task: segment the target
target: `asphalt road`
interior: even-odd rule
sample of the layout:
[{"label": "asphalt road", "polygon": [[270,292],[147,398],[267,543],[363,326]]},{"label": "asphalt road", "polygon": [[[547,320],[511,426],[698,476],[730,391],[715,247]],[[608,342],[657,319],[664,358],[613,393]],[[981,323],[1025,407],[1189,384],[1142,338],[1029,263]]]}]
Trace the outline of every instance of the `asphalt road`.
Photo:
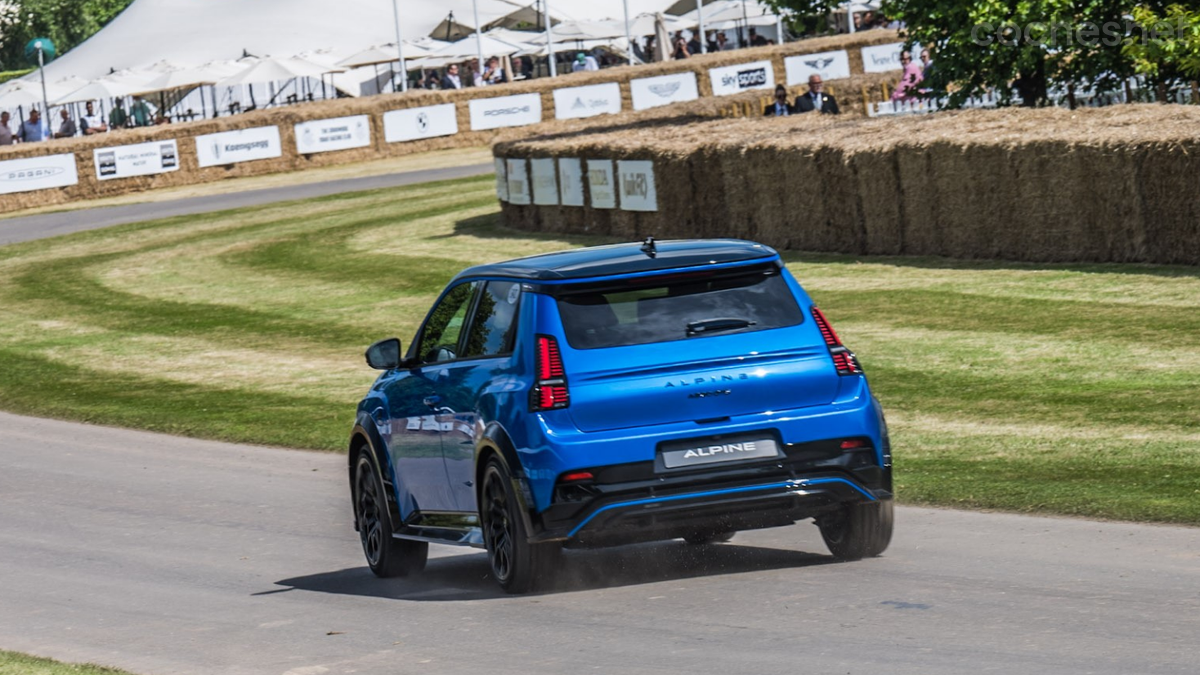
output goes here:
[{"label": "asphalt road", "polygon": [[200,214],[285,201],[467,177],[491,173],[495,169],[491,163],[479,164],[381,175],[187,198],[173,200],[48,213],[0,219],[0,245],[16,243],[123,224],[176,216]]},{"label": "asphalt road", "polygon": [[350,520],[344,464],[341,456],[224,444],[0,414],[0,648],[123,667],[142,674],[493,673],[637,672],[858,674],[1069,673],[1120,674],[1196,673],[1200,664],[1200,529],[910,508],[899,509],[896,541],[882,558],[854,563],[833,563],[811,525],[739,534],[731,544],[694,548],[678,542],[566,554],[556,590],[537,596],[505,597],[489,577],[484,553],[435,547],[426,574],[413,580],[377,580],[366,570]]}]

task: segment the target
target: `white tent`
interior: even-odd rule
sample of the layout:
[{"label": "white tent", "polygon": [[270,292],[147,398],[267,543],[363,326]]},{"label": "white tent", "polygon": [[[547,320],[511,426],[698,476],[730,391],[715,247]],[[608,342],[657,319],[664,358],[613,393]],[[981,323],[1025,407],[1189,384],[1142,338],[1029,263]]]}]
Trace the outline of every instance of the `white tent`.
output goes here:
[{"label": "white tent", "polygon": [[[10,109],[33,106],[41,107],[43,101],[40,83],[20,80],[14,80],[0,86],[0,109]],[[53,101],[53,94],[50,99]]]},{"label": "white tent", "polygon": [[327,66],[305,59],[293,57],[284,59],[264,58],[250,65],[239,72],[216,83],[220,87],[228,87],[246,84],[285,81],[301,78],[310,78],[318,79],[331,72],[344,72],[344,68],[333,66]]},{"label": "white tent", "polygon": [[94,81],[80,88],[54,99],[53,103],[57,105],[100,99],[120,98],[140,92],[146,91],[146,80],[114,77],[105,77]]}]

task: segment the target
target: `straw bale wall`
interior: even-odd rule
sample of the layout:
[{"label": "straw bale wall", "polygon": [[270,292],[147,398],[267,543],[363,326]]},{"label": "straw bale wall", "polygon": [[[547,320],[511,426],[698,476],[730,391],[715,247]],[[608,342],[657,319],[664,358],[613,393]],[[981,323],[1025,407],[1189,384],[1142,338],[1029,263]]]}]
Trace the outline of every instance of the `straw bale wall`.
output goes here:
[{"label": "straw bale wall", "polygon": [[[353,163],[449,148],[478,146],[501,140],[569,130],[580,130],[679,115],[702,117],[737,116],[760,106],[765,92],[758,91],[734,96],[712,97],[708,69],[765,59],[772,61],[777,82],[785,81],[784,59],[788,56],[846,48],[854,77],[834,84],[843,90],[850,109],[861,115],[860,91],[896,79],[896,75],[862,74],[861,47],[899,41],[895,31],[874,30],[853,35],[817,38],[780,45],[722,52],[672,62],[611,68],[596,72],[563,74],[558,77],[453,91],[412,91],[405,93],[307,103],[208,120],[0,148],[0,161],[65,153],[75,153],[79,183],[73,186],[0,195],[0,213],[165,187],[210,182],[230,178],[302,170],[315,167]],[[281,157],[201,169],[196,154],[194,136],[264,126],[278,126],[283,153]],[[99,148],[172,139],[177,141],[180,170],[148,176],[98,180],[93,161],[93,151]],[[368,147],[304,155],[296,152],[294,125],[301,122],[355,115],[371,116],[371,143]],[[386,143],[382,115],[387,111],[446,103],[456,104],[458,134],[410,142]],[[543,123],[523,127],[485,131],[471,131],[468,100],[530,93],[541,94]],[[553,90],[609,82],[621,84],[622,114],[578,120],[555,120]],[[634,113],[629,80],[687,71],[696,72],[701,99]]]},{"label": "straw bale wall", "polygon": [[659,238],[740,237],[787,249],[857,254],[924,255],[1040,262],[1134,262],[1199,265],[1200,253],[1200,108],[1149,104],[1072,111],[1064,109],[964,111],[890,119],[834,119],[816,114],[779,118],[676,121],[650,120],[615,131],[583,131],[496,143],[496,157],[652,160],[658,211],[639,212],[616,209],[582,207],[502,205],[505,223],[517,229],[556,232],[591,232],[633,240],[652,235]]}]

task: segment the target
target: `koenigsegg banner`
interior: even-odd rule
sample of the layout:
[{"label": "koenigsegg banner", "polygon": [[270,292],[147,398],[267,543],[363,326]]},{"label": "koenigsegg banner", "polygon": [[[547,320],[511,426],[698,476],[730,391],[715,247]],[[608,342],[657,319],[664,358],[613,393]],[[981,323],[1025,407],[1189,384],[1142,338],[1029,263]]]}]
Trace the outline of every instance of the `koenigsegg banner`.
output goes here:
[{"label": "koenigsegg banner", "polygon": [[0,161],[0,194],[6,194],[69,186],[79,183],[74,153],[66,153],[46,156]]},{"label": "koenigsegg banner", "polygon": [[529,205],[531,201],[530,196],[530,189],[528,177],[528,163],[526,159],[508,159],[506,171],[509,203],[516,205]]},{"label": "koenigsegg banner", "polygon": [[199,166],[204,167],[227,165],[242,162],[282,157],[282,149],[279,128],[275,126],[253,128],[203,135],[195,137],[196,148]]},{"label": "koenigsegg banner", "polygon": [[618,160],[617,165],[621,198],[620,202],[622,210],[635,211],[657,211],[657,200],[652,161],[642,161]]},{"label": "koenigsegg banner", "polygon": [[584,118],[604,114],[615,114],[621,112],[621,96],[619,84],[614,82],[595,85],[553,90],[556,119]]},{"label": "koenigsegg banner", "polygon": [[558,158],[559,182],[562,206],[584,206],[583,174],[582,161],[578,158]]},{"label": "koenigsegg banner", "polygon": [[368,115],[360,115],[317,120],[296,124],[295,131],[297,150],[298,154],[308,154],[365,147],[371,145],[370,128],[370,119]]},{"label": "koenigsegg banner", "polygon": [[775,83],[772,64],[769,60],[711,69],[709,73],[714,97],[735,94],[745,91],[760,89],[774,89]]},{"label": "koenigsegg banner", "polygon": [[612,160],[587,160],[587,172],[589,192],[591,196],[591,207],[599,209],[611,209],[616,208],[616,188]]},{"label": "koenigsegg banner", "polygon": [[[864,73],[872,73],[885,72],[903,69],[900,60],[900,55],[903,50],[904,43],[898,43],[886,44],[861,48],[864,69]],[[921,50],[919,46],[914,46],[912,54],[919,54]]]},{"label": "koenigsegg banner", "polygon": [[104,148],[94,150],[94,161],[98,180],[104,180],[157,174],[179,170],[178,150],[176,140],[167,140]]},{"label": "koenigsegg banner", "polygon": [[631,80],[630,84],[633,106],[634,110],[642,110],[678,102],[697,100],[699,96],[696,75],[691,72],[685,72],[655,77]]},{"label": "koenigsegg banner", "polygon": [[815,74],[827,81],[847,78],[851,76],[848,53],[844,50],[798,55],[785,58],[786,82],[788,86],[807,83],[809,77]]},{"label": "koenigsegg banner", "polygon": [[470,100],[469,105],[471,130],[486,130],[505,127],[521,126],[539,123],[542,119],[541,94],[532,93],[509,96]]},{"label": "koenigsegg banner", "polygon": [[384,113],[383,117],[385,140],[388,143],[411,141],[458,134],[458,126],[454,103],[445,104],[396,110]]},{"label": "koenigsegg banner", "polygon": [[505,158],[494,157],[495,177],[495,185],[497,197],[500,201],[507,202],[509,198],[507,180],[507,164]]},{"label": "koenigsegg banner", "polygon": [[530,159],[533,200],[534,205],[557,205],[559,201],[557,178],[557,172],[554,159],[550,158]]}]

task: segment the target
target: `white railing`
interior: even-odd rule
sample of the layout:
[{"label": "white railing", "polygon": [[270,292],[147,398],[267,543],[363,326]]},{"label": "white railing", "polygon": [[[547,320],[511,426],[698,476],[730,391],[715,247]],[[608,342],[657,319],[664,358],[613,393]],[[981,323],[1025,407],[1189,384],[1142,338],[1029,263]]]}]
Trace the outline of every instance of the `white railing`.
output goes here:
[{"label": "white railing", "polygon": [[[1159,99],[1156,93],[1137,77],[1128,81],[1129,88],[1122,87],[1114,91],[1098,93],[1093,89],[1077,90],[1074,95],[1076,107],[1102,107],[1130,102],[1155,102]],[[867,113],[869,117],[923,114],[939,111],[942,107],[937,99],[914,99],[903,101],[887,101],[867,104]],[[992,91],[982,96],[970,98],[963,104],[962,108],[995,108],[1001,98]],[[1190,86],[1169,91],[1166,102],[1181,104],[1200,103]],[[1070,98],[1066,89],[1054,87],[1049,90],[1048,97],[1052,105],[1069,108]],[[1021,99],[1013,93],[1012,105],[1020,105]]]}]

